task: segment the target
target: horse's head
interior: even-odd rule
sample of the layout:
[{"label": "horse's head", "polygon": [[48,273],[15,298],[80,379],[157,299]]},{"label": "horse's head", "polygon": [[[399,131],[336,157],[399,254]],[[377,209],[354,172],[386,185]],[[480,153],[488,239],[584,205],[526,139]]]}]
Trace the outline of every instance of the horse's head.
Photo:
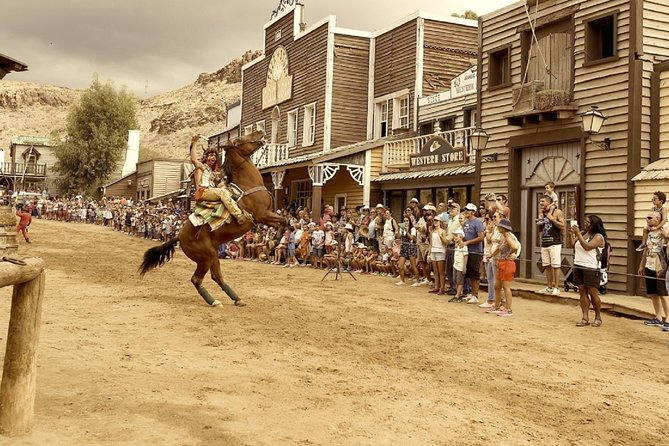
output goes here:
[{"label": "horse's head", "polygon": [[259,130],[237,138],[229,142],[225,145],[223,147],[227,154],[236,153],[244,157],[249,157],[256,151],[265,144],[264,132]]}]

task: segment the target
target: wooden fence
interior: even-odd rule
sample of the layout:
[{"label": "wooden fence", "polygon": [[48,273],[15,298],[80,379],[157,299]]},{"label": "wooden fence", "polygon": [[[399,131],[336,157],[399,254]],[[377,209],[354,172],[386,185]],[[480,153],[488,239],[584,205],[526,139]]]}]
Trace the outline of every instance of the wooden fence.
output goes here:
[{"label": "wooden fence", "polygon": [[8,436],[24,435],[30,432],[33,423],[36,388],[36,352],[39,338],[46,273],[45,273],[42,259],[36,258],[23,259],[24,266],[11,263],[3,259],[0,263],[0,288],[13,285],[13,292],[2,379],[0,387],[0,434]]}]

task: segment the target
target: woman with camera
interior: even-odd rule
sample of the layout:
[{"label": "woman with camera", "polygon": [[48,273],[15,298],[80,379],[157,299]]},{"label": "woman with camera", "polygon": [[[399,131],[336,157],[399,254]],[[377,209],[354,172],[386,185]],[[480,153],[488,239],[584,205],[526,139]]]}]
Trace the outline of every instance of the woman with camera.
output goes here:
[{"label": "woman with camera", "polygon": [[575,241],[574,254],[573,283],[579,288],[582,318],[575,326],[582,327],[589,325],[589,310],[591,303],[595,313],[595,317],[592,327],[601,327],[601,302],[598,291],[600,280],[600,263],[603,249],[605,245],[606,233],[601,218],[593,214],[586,216],[583,232],[576,224],[571,226],[571,232]]}]

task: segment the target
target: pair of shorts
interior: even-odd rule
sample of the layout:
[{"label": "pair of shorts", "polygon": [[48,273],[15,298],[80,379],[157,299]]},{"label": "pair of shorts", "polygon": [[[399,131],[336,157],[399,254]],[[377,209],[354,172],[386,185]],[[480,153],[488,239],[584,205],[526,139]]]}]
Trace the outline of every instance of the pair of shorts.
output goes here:
[{"label": "pair of shorts", "polygon": [[586,287],[594,288],[598,288],[600,285],[600,270],[584,267],[578,265],[574,265],[572,269],[573,273],[573,284],[576,286],[582,285]]},{"label": "pair of shorts", "polygon": [[645,267],[644,274],[645,278],[646,294],[649,295],[668,296],[664,278],[658,279],[657,276],[657,272],[649,269]]},{"label": "pair of shorts", "polygon": [[545,267],[551,266],[553,268],[561,268],[561,245],[553,245],[548,247],[541,247],[541,253],[542,265]]},{"label": "pair of shorts", "polygon": [[420,264],[420,262],[425,262],[428,260],[429,246],[430,245],[424,244],[421,244],[417,245],[417,260]]},{"label": "pair of shorts", "polygon": [[482,257],[482,253],[478,252],[468,252],[467,265],[465,277],[474,280],[480,280],[480,269]]},{"label": "pair of shorts", "polygon": [[287,256],[290,257],[294,257],[295,255],[295,248],[293,247],[288,247],[287,252]]},{"label": "pair of shorts", "polygon": [[318,258],[323,258],[324,254],[324,248],[322,247],[314,247],[313,250],[313,255],[317,257]]},{"label": "pair of shorts", "polygon": [[464,285],[465,279],[465,275],[462,271],[456,270],[454,270],[454,276],[455,284],[458,285]]},{"label": "pair of shorts", "polygon": [[496,279],[502,282],[508,282],[512,281],[515,275],[516,269],[516,265],[515,261],[507,259],[500,259],[498,262],[498,269]]},{"label": "pair of shorts", "polygon": [[430,260],[434,262],[439,261],[445,261],[446,259],[446,253],[444,252],[431,252],[430,255]]}]

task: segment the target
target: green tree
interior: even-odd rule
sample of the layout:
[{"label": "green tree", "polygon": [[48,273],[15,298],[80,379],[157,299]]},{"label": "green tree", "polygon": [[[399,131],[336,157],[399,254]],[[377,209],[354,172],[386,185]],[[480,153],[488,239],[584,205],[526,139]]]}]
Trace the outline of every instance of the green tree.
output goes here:
[{"label": "green tree", "polygon": [[452,13],[451,16],[474,20],[478,20],[478,14],[472,10],[467,10],[462,14]]},{"label": "green tree", "polygon": [[53,168],[60,176],[56,183],[62,192],[89,192],[106,181],[122,159],[127,146],[128,130],[139,128],[136,116],[136,100],[132,94],[122,89],[117,91],[110,81],[102,84],[95,75],[91,85],[82,95],[80,103],[71,107],[67,119],[67,136],[55,151],[57,161]]}]

